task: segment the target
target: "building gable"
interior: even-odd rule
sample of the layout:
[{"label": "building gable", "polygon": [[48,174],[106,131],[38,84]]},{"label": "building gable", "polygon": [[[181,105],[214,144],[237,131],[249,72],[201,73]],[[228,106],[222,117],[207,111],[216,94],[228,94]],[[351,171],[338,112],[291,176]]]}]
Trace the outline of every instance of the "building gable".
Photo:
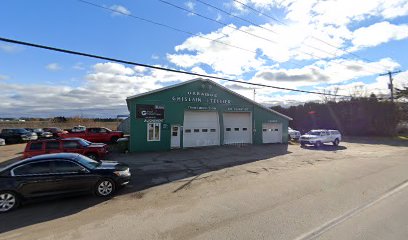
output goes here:
[{"label": "building gable", "polygon": [[127,98],[127,101],[129,112],[131,108],[131,102],[137,102],[154,103],[157,98],[160,102],[173,103],[179,103],[197,105],[195,106],[190,106],[191,110],[215,110],[210,107],[220,105],[225,107],[230,106],[238,111],[243,111],[246,109],[239,109],[243,102],[247,105],[255,105],[264,110],[278,115],[286,119],[291,120],[291,118],[264,106],[233,91],[211,80],[198,78],[178,84],[144,93],[133,96]]}]

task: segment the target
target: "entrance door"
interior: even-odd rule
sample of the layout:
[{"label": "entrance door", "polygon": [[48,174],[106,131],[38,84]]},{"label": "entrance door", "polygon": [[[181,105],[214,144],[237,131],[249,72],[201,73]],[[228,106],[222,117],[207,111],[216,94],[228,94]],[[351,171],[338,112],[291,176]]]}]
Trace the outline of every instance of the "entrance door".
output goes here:
[{"label": "entrance door", "polygon": [[262,126],[262,133],[263,143],[281,143],[282,141],[282,124],[280,123],[264,123]]},{"label": "entrance door", "polygon": [[171,125],[171,148],[180,148],[180,126],[178,125]]},{"label": "entrance door", "polygon": [[239,143],[244,144],[251,143],[252,137],[252,131],[251,116],[249,112],[233,112],[229,113],[223,113],[224,129],[224,144],[235,144]]},{"label": "entrance door", "polygon": [[184,114],[183,139],[183,148],[192,147],[220,145],[219,135],[220,137],[219,126],[219,120],[217,112],[196,111],[186,111]]}]

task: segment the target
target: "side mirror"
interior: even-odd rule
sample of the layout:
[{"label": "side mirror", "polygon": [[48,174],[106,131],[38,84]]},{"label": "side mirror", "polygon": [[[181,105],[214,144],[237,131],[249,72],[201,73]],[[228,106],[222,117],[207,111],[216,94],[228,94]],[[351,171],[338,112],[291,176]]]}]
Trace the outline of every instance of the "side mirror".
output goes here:
[{"label": "side mirror", "polygon": [[79,169],[78,172],[79,173],[89,173],[89,171],[85,168],[83,167]]}]

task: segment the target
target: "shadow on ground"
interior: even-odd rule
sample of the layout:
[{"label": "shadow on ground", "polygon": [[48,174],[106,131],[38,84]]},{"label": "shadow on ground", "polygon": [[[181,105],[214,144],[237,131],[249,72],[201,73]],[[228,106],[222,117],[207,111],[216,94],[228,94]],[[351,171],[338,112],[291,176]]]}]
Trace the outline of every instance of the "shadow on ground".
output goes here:
[{"label": "shadow on ground", "polygon": [[407,146],[408,148],[408,140],[405,140],[401,138],[400,139],[396,138],[384,137],[344,137],[343,141],[352,143],[369,144],[376,144],[394,146]]},{"label": "shadow on ground", "polygon": [[301,146],[301,148],[309,150],[318,151],[333,151],[346,150],[347,148],[347,147],[339,145],[339,146],[330,145],[326,144],[324,144],[320,147],[316,147],[312,145],[309,145]]},{"label": "shadow on ground", "polygon": [[[132,180],[131,184],[118,192],[119,195],[129,194],[133,194],[133,197],[140,198],[144,195],[141,191],[152,187],[171,182],[180,180],[185,183],[172,192],[176,192],[186,187],[194,181],[209,176],[203,176],[203,174],[222,169],[240,165],[256,161],[272,159],[277,156],[288,154],[288,145],[284,144],[266,144],[264,145],[232,145],[217,147],[212,147],[174,150],[166,152],[146,153],[130,153],[126,154],[118,153],[112,153],[108,160],[114,160],[126,163],[130,166],[132,174]],[[91,196],[81,196],[62,199],[42,201],[34,203],[29,203],[14,211],[0,215],[0,233],[7,232],[24,227],[68,216],[82,211],[98,204],[104,204],[105,200]]]}]

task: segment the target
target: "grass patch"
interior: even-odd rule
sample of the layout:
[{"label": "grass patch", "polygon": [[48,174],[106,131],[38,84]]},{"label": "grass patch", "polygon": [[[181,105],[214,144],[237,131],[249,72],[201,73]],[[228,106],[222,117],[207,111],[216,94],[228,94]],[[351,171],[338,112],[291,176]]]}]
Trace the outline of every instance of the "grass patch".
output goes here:
[{"label": "grass patch", "polygon": [[397,138],[401,140],[407,140],[408,142],[408,136],[398,136]]}]

